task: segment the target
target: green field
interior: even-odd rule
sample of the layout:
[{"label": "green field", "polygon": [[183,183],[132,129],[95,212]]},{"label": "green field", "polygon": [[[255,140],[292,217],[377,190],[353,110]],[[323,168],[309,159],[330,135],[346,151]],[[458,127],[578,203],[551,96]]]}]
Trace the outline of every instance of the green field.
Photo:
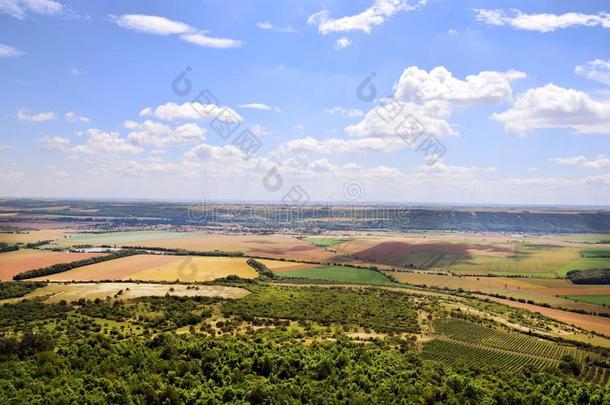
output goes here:
[{"label": "green field", "polygon": [[592,304],[610,306],[610,296],[606,295],[574,295],[570,296],[564,296],[564,298],[570,299],[576,301],[588,303]]},{"label": "green field", "polygon": [[351,238],[345,238],[325,237],[309,237],[305,239],[307,242],[319,247],[325,248],[329,247],[345,242],[352,240]]},{"label": "green field", "polygon": [[282,277],[293,278],[299,278],[330,281],[341,283],[349,283],[373,285],[397,285],[377,271],[372,270],[339,266],[320,266],[311,268],[287,271],[279,273]]},{"label": "green field", "polygon": [[610,258],[610,249],[606,248],[586,248],[580,251],[580,253],[582,257],[587,258]]},{"label": "green field", "polygon": [[565,276],[569,271],[574,270],[606,269],[610,269],[610,258],[582,258],[571,262],[563,266],[557,271],[560,276]]}]

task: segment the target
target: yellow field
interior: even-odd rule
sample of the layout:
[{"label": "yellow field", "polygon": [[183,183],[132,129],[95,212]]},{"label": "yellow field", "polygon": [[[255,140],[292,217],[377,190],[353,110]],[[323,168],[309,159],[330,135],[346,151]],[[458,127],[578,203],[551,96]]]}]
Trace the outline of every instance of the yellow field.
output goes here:
[{"label": "yellow field", "polygon": [[247,295],[248,291],[239,287],[217,286],[209,286],[203,285],[199,286],[159,284],[137,283],[52,283],[44,287],[38,289],[23,297],[0,301],[0,303],[14,302],[24,299],[29,299],[41,297],[47,297],[46,302],[55,303],[64,300],[68,303],[83,298],[89,300],[93,300],[97,298],[103,299],[114,296],[121,290],[120,300],[131,299],[146,296],[164,296],[168,294],[178,296],[203,296],[227,298],[241,298]]},{"label": "yellow field", "polygon": [[61,252],[33,249],[19,249],[21,250],[2,253],[0,253],[0,281],[6,281],[11,280],[17,274],[29,270],[47,267],[55,264],[72,262],[102,255],[101,253],[79,253]]},{"label": "yellow field", "polygon": [[49,240],[55,240],[63,238],[66,233],[68,233],[64,230],[52,229],[46,229],[42,230],[29,231],[26,233],[0,233],[0,242],[11,243],[29,243],[42,241]]},{"label": "yellow field", "polygon": [[[63,281],[93,281],[116,280],[167,281],[208,281],[232,275],[250,279],[257,277],[256,271],[246,263],[246,258],[191,256],[159,255],[147,254],[149,255],[135,255],[81,267],[65,272],[37,278],[36,280]],[[271,268],[294,263],[268,260],[264,262]]]}]

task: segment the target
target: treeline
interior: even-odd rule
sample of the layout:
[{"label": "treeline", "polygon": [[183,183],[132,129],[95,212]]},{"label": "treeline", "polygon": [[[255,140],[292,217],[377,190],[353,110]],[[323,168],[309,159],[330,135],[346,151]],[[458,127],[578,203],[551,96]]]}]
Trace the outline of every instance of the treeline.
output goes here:
[{"label": "treeline", "polygon": [[[158,251],[160,252],[171,253],[172,255],[189,256],[211,256],[215,257],[219,256],[226,257],[242,257],[246,255],[243,252],[239,251],[224,251],[220,250],[206,251],[195,251],[182,249],[172,248],[156,247],[134,246],[121,246],[121,249],[138,250]],[[102,247],[111,247],[106,245],[102,245]]]},{"label": "treeline", "polygon": [[247,264],[254,268],[257,273],[261,276],[273,279],[277,276],[272,272],[267,266],[260,262],[254,259],[251,258],[247,260]]},{"label": "treeline", "polygon": [[9,244],[5,242],[0,242],[0,253],[15,251],[19,250],[19,245],[15,244]]},{"label": "treeline", "polygon": [[610,269],[592,269],[588,270],[572,270],[567,273],[567,277],[575,284],[605,285],[610,284]]},{"label": "treeline", "polygon": [[5,299],[16,298],[24,296],[29,293],[39,288],[46,286],[46,283],[40,282],[0,282],[0,299]]},{"label": "treeline", "polygon": [[80,267],[129,256],[142,253],[135,250],[121,250],[123,251],[118,251],[105,256],[93,257],[72,262],[56,264],[48,267],[30,270],[18,274],[13,277],[14,280],[21,280],[51,275],[63,272]]}]

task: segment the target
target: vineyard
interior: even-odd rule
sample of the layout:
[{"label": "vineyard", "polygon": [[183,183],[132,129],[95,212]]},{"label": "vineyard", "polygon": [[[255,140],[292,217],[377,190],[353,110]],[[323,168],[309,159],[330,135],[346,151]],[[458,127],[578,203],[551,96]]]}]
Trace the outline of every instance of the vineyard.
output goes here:
[{"label": "vineyard", "polygon": [[466,365],[478,367],[495,367],[510,371],[517,371],[527,364],[533,365],[541,369],[548,367],[557,367],[562,356],[571,356],[583,365],[580,376],[583,380],[604,386],[609,385],[610,371],[606,368],[594,366],[584,362],[587,357],[595,357],[595,355],[573,347],[548,342],[516,332],[508,332],[497,330],[459,319],[445,319],[434,321],[433,326],[439,337],[424,346],[424,357],[455,365]]}]

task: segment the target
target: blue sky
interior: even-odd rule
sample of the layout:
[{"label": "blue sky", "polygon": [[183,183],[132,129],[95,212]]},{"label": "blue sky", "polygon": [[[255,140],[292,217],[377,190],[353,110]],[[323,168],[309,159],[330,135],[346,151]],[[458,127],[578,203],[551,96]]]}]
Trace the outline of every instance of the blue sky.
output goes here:
[{"label": "blue sky", "polygon": [[[344,1],[107,1],[1,0],[0,11],[0,196],[196,199],[203,193],[210,199],[285,201],[296,188],[310,201],[390,201],[531,204],[610,205],[610,47],[610,8],[601,1],[438,1],[370,0]],[[172,91],[172,81],[187,68],[192,90],[183,96]],[[377,95],[372,101],[357,96],[357,88],[370,74]],[[227,120],[238,129],[225,140],[216,130]],[[244,131],[254,140],[249,151],[236,142]],[[276,188],[267,184],[271,174],[282,182]],[[195,100],[204,89],[215,98]],[[421,147],[432,142],[436,149]]]}]

